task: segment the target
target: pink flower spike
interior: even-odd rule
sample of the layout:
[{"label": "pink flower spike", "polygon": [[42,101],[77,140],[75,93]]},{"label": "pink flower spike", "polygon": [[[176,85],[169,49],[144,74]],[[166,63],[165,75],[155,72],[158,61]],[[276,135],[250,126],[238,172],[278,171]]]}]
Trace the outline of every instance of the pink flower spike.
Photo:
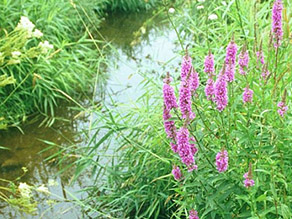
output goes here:
[{"label": "pink flower spike", "polygon": [[170,86],[170,81],[171,83],[172,79],[169,74],[168,71],[165,80],[164,78],[163,93],[164,103],[167,109],[170,110],[173,108],[177,108],[178,106],[177,104],[175,95],[173,87]]},{"label": "pink flower spike", "polygon": [[236,56],[238,49],[236,43],[235,44],[234,39],[232,39],[228,45],[226,49],[226,53],[225,64],[229,64],[230,60],[232,65],[236,63]]},{"label": "pink flower spike", "polygon": [[192,102],[191,97],[192,97],[191,93],[190,82],[190,73],[186,78],[182,79],[179,92],[179,104],[183,119],[189,119],[191,120],[195,118],[195,113],[192,112]]},{"label": "pink flower spike", "polygon": [[216,163],[217,169],[221,174],[221,172],[225,172],[228,168],[228,152],[225,150],[221,150],[223,151],[218,152],[216,156]]},{"label": "pink flower spike", "polygon": [[214,86],[214,82],[212,78],[208,78],[205,89],[205,94],[207,98],[207,100],[215,101],[214,100],[215,91]]},{"label": "pink flower spike", "polygon": [[285,105],[286,104],[282,101],[278,103],[277,106],[279,109],[277,110],[278,114],[282,117],[284,117],[284,113],[285,115],[288,109],[288,107],[289,106]]},{"label": "pink flower spike", "polygon": [[178,181],[182,178],[182,174],[180,168],[179,167],[174,165],[173,168],[172,173],[174,177],[174,179]]},{"label": "pink flower spike", "polygon": [[256,53],[257,59],[257,63],[259,63],[259,60],[262,65],[264,65],[265,64],[263,51],[261,50],[257,52]]},{"label": "pink flower spike", "polygon": [[248,188],[255,185],[255,184],[254,180],[250,177],[248,176],[248,172],[246,172],[243,177],[245,178],[244,182],[244,186],[247,188]]},{"label": "pink flower spike", "polygon": [[243,75],[246,75],[246,69],[248,68],[249,58],[248,49],[247,51],[245,45],[241,52],[239,56],[239,62],[238,60],[239,68],[239,73]]},{"label": "pink flower spike", "polygon": [[174,153],[178,153],[178,148],[177,144],[176,144],[172,142],[170,144],[171,148]]},{"label": "pink flower spike", "polygon": [[236,57],[238,48],[237,47],[236,42],[235,44],[233,37],[232,39],[228,45],[226,51],[225,66],[226,64],[226,80],[227,82],[231,82],[234,81],[235,68],[236,62]]},{"label": "pink flower spike", "polygon": [[247,171],[243,176],[245,178],[244,182],[244,186],[247,188],[248,188],[255,185],[255,183],[253,179],[252,178],[252,165],[250,162],[249,167],[248,173]]},{"label": "pink flower spike", "polygon": [[220,112],[224,110],[228,103],[228,99],[227,86],[226,77],[224,72],[225,70],[225,66],[224,66],[216,81],[215,86],[215,101],[217,105],[217,108]]},{"label": "pink flower spike", "polygon": [[177,136],[177,141],[178,149],[178,153],[181,159],[182,163],[189,167],[194,165],[194,156],[193,152],[191,148],[191,144],[189,142],[190,136],[189,138],[189,133],[188,129],[184,126],[178,131]]},{"label": "pink flower spike", "polygon": [[181,80],[184,80],[186,78],[190,71],[192,67],[192,60],[190,56],[187,55],[183,57],[181,68]]},{"label": "pink flower spike", "polygon": [[192,210],[189,211],[189,219],[199,219],[198,214],[198,212],[192,209]]},{"label": "pink flower spike", "polygon": [[282,19],[282,13],[283,7],[282,0],[275,0],[273,5],[272,14],[272,30],[274,42],[274,47],[276,48],[280,47],[283,36]]},{"label": "pink flower spike", "polygon": [[164,105],[163,115],[165,131],[167,135],[168,138],[175,140],[176,138],[176,129],[175,122],[171,120],[168,120],[172,117],[168,109],[167,110],[165,106]]},{"label": "pink flower spike", "polygon": [[191,85],[190,89],[191,87],[191,93],[193,93],[198,89],[200,81],[199,83],[199,74],[195,71],[192,69],[190,77],[191,82],[190,87]]},{"label": "pink flower spike", "polygon": [[253,90],[252,90],[247,87],[245,89],[244,87],[243,98],[243,102],[246,103],[251,103],[253,99],[253,92],[254,94]]},{"label": "pink flower spike", "polygon": [[215,76],[214,60],[214,56],[211,52],[210,50],[209,53],[205,58],[204,67],[204,72],[208,74],[208,78],[209,77]]}]

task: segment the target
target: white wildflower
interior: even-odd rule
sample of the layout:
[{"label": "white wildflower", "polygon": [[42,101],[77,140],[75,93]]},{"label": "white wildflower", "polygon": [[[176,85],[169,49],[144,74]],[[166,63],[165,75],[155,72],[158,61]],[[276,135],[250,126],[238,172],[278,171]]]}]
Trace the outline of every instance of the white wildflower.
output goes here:
[{"label": "white wildflower", "polygon": [[43,41],[45,42],[41,42],[40,41],[39,46],[41,49],[42,53],[46,53],[49,51],[47,50],[53,49],[53,45],[48,42],[49,41]]},{"label": "white wildflower", "polygon": [[31,196],[31,191],[32,193],[31,188],[31,186],[30,186],[25,183],[20,183],[18,187],[18,189],[20,193],[23,198],[30,198]]},{"label": "white wildflower", "polygon": [[218,19],[218,16],[216,14],[213,14],[209,15],[208,19],[210,20],[214,20]]},{"label": "white wildflower", "polygon": [[23,16],[22,16],[16,28],[21,30],[25,30],[27,32],[28,36],[29,37],[33,36],[32,35],[33,30],[35,26],[27,17]]},{"label": "white wildflower", "polygon": [[226,1],[222,1],[222,3],[224,6],[228,6],[227,5]]},{"label": "white wildflower", "polygon": [[204,9],[204,6],[202,5],[201,5],[197,6],[198,11],[199,10],[202,9]]},{"label": "white wildflower", "polygon": [[169,8],[169,13],[174,13],[175,11],[175,9],[173,8]]},{"label": "white wildflower", "polygon": [[43,36],[43,34],[40,30],[36,29],[35,30],[32,34],[33,37],[39,38]]},{"label": "white wildflower", "polygon": [[202,3],[206,1],[204,0],[198,0],[198,2]]},{"label": "white wildflower", "polygon": [[21,56],[22,53],[19,51],[13,51],[11,54],[13,58],[17,58],[16,59],[20,56]]},{"label": "white wildflower", "polygon": [[50,194],[50,192],[47,187],[44,187],[46,186],[42,184],[42,185],[37,188],[36,189],[37,192],[40,192],[45,194],[48,195]]},{"label": "white wildflower", "polygon": [[53,179],[49,179],[48,184],[48,186],[58,186],[58,182]]}]

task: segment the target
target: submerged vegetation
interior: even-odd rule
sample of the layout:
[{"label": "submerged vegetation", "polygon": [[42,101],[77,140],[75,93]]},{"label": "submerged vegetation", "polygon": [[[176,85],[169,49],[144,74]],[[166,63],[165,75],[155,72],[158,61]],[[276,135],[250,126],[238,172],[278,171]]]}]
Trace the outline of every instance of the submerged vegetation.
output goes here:
[{"label": "submerged vegetation", "polygon": [[[82,146],[62,147],[56,154],[49,156],[60,164],[70,157],[76,158],[69,166],[76,165],[75,180],[85,171],[91,170],[92,184],[81,191],[88,194],[85,199],[74,199],[86,217],[121,218],[292,218],[291,162],[292,162],[290,109],[292,80],[291,75],[291,2],[283,0],[265,1],[252,0],[216,1],[139,1],[105,0],[96,4],[84,1],[54,1],[49,5],[28,1],[21,10],[13,2],[9,2],[10,10],[18,12],[8,14],[7,7],[0,8],[5,16],[11,16],[11,22],[3,22],[0,45],[1,59],[0,93],[1,127],[7,124],[16,125],[28,115],[36,111],[51,117],[47,124],[54,122],[54,109],[63,98],[74,102],[82,94],[89,95],[94,92],[101,74],[108,64],[104,51],[111,44],[93,38],[91,31],[100,34],[96,24],[107,11],[137,11],[157,7],[159,12],[164,13],[177,37],[175,43],[179,49],[177,53],[181,63],[175,57],[152,70],[150,66],[136,70],[141,78],[138,86],[140,95],[131,103],[125,103],[108,93],[105,101],[88,109],[78,105],[84,111],[89,111],[94,121],[91,120]],[[73,19],[66,19],[68,14],[74,14]],[[51,148],[57,145],[52,142],[47,142]],[[143,26],[138,30],[143,34]],[[149,56],[144,57],[154,62]]]}]

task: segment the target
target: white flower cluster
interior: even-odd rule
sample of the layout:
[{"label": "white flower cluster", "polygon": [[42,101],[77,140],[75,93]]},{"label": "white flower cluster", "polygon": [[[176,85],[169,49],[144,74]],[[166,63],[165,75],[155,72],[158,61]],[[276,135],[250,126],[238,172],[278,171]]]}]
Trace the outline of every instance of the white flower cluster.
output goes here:
[{"label": "white flower cluster", "polygon": [[51,194],[50,193],[50,192],[46,186],[42,184],[42,185],[37,188],[36,189],[37,192],[43,193],[47,195]]},{"label": "white flower cluster", "polygon": [[19,51],[13,51],[11,54],[13,58],[17,58],[16,59],[20,56],[21,56],[22,53]]},{"label": "white flower cluster", "polygon": [[35,26],[27,17],[23,16],[21,16],[21,18],[16,28],[16,29],[20,30],[24,30],[28,34],[28,38],[34,37],[39,38],[43,36],[43,34],[40,30],[36,29],[34,31]]},{"label": "white flower cluster", "polygon": [[48,42],[49,41],[43,41],[45,42],[40,42],[39,45],[40,48],[42,53],[46,53],[49,51],[47,50],[53,49],[53,45]]},{"label": "white flower cluster", "polygon": [[25,183],[20,183],[18,187],[18,189],[20,193],[23,198],[30,198],[32,194],[31,195],[32,191],[32,187]]},{"label": "white flower cluster", "polygon": [[219,17],[215,14],[210,14],[212,15],[209,15],[208,19],[211,20],[217,20],[218,18]]}]

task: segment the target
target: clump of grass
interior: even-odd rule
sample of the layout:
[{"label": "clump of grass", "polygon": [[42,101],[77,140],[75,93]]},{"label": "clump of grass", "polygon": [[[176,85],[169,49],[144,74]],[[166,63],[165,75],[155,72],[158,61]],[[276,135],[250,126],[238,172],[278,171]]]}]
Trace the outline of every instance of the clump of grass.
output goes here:
[{"label": "clump of grass", "polygon": [[[99,74],[102,65],[106,63],[105,57],[99,48],[102,42],[93,39],[88,36],[90,30],[85,28],[86,24],[94,23],[98,25],[100,20],[94,13],[93,9],[89,9],[90,5],[85,1],[81,1],[75,4],[72,2],[63,0],[61,1],[50,1],[49,3],[41,1],[24,1],[22,5],[14,1],[5,1],[0,4],[1,38],[4,39],[6,32],[11,32],[17,24],[21,16],[26,16],[44,33],[43,40],[47,40],[54,46],[54,50],[49,56],[45,57],[38,56],[34,58],[28,57],[24,58],[18,65],[2,66],[0,75],[5,74],[14,77],[16,81],[14,86],[9,85],[1,89],[0,106],[1,113],[0,117],[4,117],[7,123],[14,126],[27,119],[27,115],[37,112],[52,117],[55,115],[54,110],[60,100],[63,99],[74,98],[92,91],[94,78]],[[33,45],[37,42],[30,40],[23,46]]]}]

